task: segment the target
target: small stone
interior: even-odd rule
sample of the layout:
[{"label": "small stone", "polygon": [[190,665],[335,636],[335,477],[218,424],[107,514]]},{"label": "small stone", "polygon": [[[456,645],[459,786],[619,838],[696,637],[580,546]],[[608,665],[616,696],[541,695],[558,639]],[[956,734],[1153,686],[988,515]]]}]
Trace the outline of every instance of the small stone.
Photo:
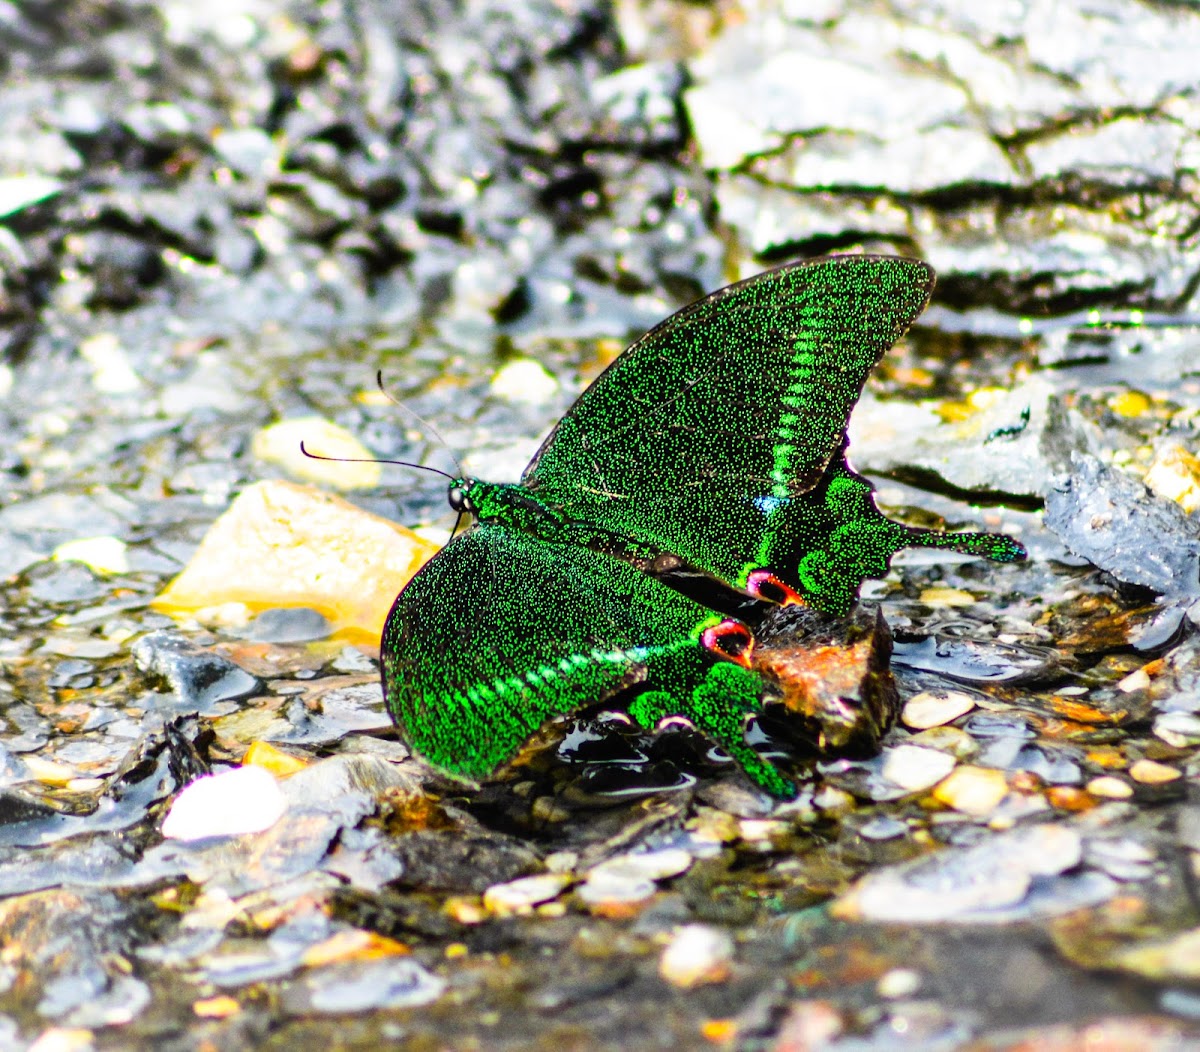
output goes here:
[{"label": "small stone", "polygon": [[263,741],[257,741],[251,744],[242,758],[242,764],[246,766],[253,765],[264,769],[278,778],[285,778],[309,766],[309,761],[285,752]]},{"label": "small stone", "polygon": [[942,726],[930,728],[913,735],[909,740],[908,744],[937,749],[948,753],[961,761],[970,759],[980,751],[980,743],[966,731],[954,726]]},{"label": "small stone", "polygon": [[1194,713],[1179,711],[1162,713],[1154,720],[1153,733],[1168,744],[1176,748],[1187,748],[1200,742],[1200,716]]},{"label": "small stone", "polygon": [[1126,799],[1133,795],[1133,788],[1121,779],[1113,776],[1099,776],[1088,782],[1086,786],[1087,791],[1094,796],[1110,799]]},{"label": "small stone", "polygon": [[844,790],[831,786],[826,786],[813,796],[813,806],[822,811],[834,814],[854,809],[855,800],[852,794]]},{"label": "small stone", "polygon": [[238,1013],[242,1008],[236,999],[227,995],[218,995],[213,997],[195,1001],[192,1005],[193,1012],[198,1018],[213,1019],[224,1019]]},{"label": "small stone", "polygon": [[1149,687],[1151,683],[1148,673],[1143,669],[1138,669],[1126,676],[1117,683],[1118,689],[1126,693],[1131,693],[1135,691],[1145,689]]},{"label": "small stone", "polygon": [[636,915],[656,894],[657,886],[651,878],[618,871],[606,871],[601,869],[593,872],[582,886],[577,889],[577,895],[594,914],[615,919],[627,918]]},{"label": "small stone", "polygon": [[687,871],[693,860],[689,852],[681,848],[667,848],[659,850],[621,855],[609,859],[592,868],[588,875],[589,879],[599,873],[604,873],[625,875],[653,880],[659,880],[677,876]]},{"label": "small stone", "polygon": [[935,587],[922,590],[919,601],[933,608],[946,608],[974,606],[978,601],[977,597],[964,590],[945,587]]},{"label": "small stone", "polygon": [[1132,764],[1128,772],[1130,777],[1143,784],[1162,784],[1179,779],[1182,775],[1178,769],[1152,760],[1142,759]]},{"label": "small stone", "polygon": [[1172,444],[1159,449],[1151,466],[1143,480],[1148,487],[1158,495],[1179,504],[1186,512],[1191,513],[1200,508],[1200,461],[1180,446]]},{"label": "small stone", "polygon": [[495,915],[504,916],[531,912],[534,906],[556,899],[572,882],[570,874],[556,873],[542,873],[491,886],[483,893],[483,905]]},{"label": "small stone", "polygon": [[934,789],[934,797],[951,808],[966,814],[981,816],[988,814],[997,807],[1008,791],[1007,779],[1002,771],[972,766],[961,766],[956,769],[940,784]]},{"label": "small stone", "polygon": [[910,792],[918,792],[930,788],[943,780],[955,768],[956,760],[952,755],[941,751],[907,744],[889,748],[884,751],[882,773],[884,778]]},{"label": "small stone", "polygon": [[692,924],[678,929],[665,949],[659,963],[659,974],[673,985],[687,989],[698,985],[721,982],[728,978],[734,954],[734,942],[728,932],[708,925]]},{"label": "small stone", "polygon": [[909,998],[918,991],[921,985],[922,978],[920,973],[914,969],[904,968],[894,968],[885,973],[878,981],[876,987],[879,996],[889,999]]},{"label": "small stone", "polygon": [[93,335],[79,344],[79,354],[93,369],[93,384],[98,391],[107,394],[122,394],[137,391],[143,384],[135,371],[126,351],[122,347],[115,334],[106,332]]},{"label": "small stone", "polygon": [[966,693],[955,691],[927,691],[915,695],[905,703],[902,718],[904,724],[916,730],[923,730],[944,725],[971,711],[976,705],[975,699]]},{"label": "small stone", "polygon": [[529,405],[541,405],[550,401],[559,389],[558,381],[539,363],[531,359],[521,358],[509,362],[496,373],[491,384],[491,394],[507,400]]},{"label": "small stone", "polygon": [[0,178],[0,218],[4,218],[42,201],[59,192],[64,184],[60,180],[44,176],[34,175],[23,175]]},{"label": "small stone", "polygon": [[909,827],[903,822],[890,816],[879,815],[872,818],[861,826],[858,831],[859,836],[867,840],[880,841],[892,839],[907,833]]},{"label": "small stone", "polygon": [[101,537],[83,538],[65,542],[57,547],[51,555],[55,561],[73,561],[82,563],[97,573],[107,575],[123,574],[129,572],[129,565],[126,544],[114,536],[102,536]]},{"label": "small stone", "polygon": [[1086,791],[1075,786],[1055,785],[1046,789],[1045,794],[1047,801],[1056,809],[1073,812],[1080,812],[1088,810],[1096,805],[1096,801]]},{"label": "small stone", "polygon": [[275,778],[263,767],[243,766],[211,775],[205,775],[191,782],[176,798],[163,822],[162,835],[168,839],[191,841],[217,836],[231,836],[262,832],[274,825],[282,816],[287,808],[287,802]]},{"label": "small stone", "polygon": [[[374,454],[345,429],[319,416],[306,416],[282,421],[262,429],[253,436],[251,450],[257,458],[281,467],[294,477],[344,490],[373,488],[378,485],[381,477],[381,465],[374,462]],[[314,459],[301,451],[301,442],[310,454],[334,460]],[[346,460],[371,462],[347,464]]]},{"label": "small stone", "polygon": [[27,1048],[27,1052],[91,1052],[95,1048],[92,1030],[80,1028],[50,1027],[42,1032]]}]

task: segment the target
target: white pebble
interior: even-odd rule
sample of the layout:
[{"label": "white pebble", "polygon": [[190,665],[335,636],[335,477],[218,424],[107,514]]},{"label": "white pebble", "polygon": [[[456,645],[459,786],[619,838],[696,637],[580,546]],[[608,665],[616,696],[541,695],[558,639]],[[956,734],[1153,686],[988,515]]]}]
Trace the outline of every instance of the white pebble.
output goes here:
[{"label": "white pebble", "polygon": [[876,990],[881,997],[889,999],[909,998],[919,990],[921,983],[921,975],[917,970],[906,968],[896,968],[888,971],[878,980]]},{"label": "white pebble", "polygon": [[530,911],[534,906],[554,900],[572,881],[571,875],[564,873],[543,873],[492,886],[484,892],[483,901],[486,908],[500,916]]},{"label": "white pebble", "polygon": [[260,766],[249,765],[201,777],[190,783],[175,800],[162,824],[162,833],[165,838],[189,841],[218,836],[230,836],[261,832],[271,827],[285,813],[287,802],[274,776]]},{"label": "white pebble", "polygon": [[734,953],[734,943],[727,931],[702,924],[692,924],[679,928],[664,951],[660,961],[659,972],[664,979],[676,986],[687,988],[702,984],[720,982],[728,977]]},{"label": "white pebble", "polygon": [[516,359],[506,364],[495,374],[491,386],[491,394],[511,401],[531,405],[545,404],[558,392],[558,381],[541,365],[531,359]]},{"label": "white pebble", "polygon": [[882,774],[885,779],[910,792],[918,792],[931,787],[939,782],[953,770],[956,764],[955,758],[948,753],[934,749],[911,745],[899,745],[884,751]]},{"label": "white pebble", "polygon": [[904,705],[902,719],[905,724],[911,728],[921,730],[944,725],[972,710],[976,704],[975,699],[965,693],[958,691],[926,691],[914,696]]}]

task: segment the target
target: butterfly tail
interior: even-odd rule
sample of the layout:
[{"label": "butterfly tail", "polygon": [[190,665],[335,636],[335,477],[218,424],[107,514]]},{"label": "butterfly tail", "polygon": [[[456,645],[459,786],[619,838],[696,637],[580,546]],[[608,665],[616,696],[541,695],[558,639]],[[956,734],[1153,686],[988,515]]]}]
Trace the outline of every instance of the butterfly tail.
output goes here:
[{"label": "butterfly tail", "polygon": [[983,557],[993,561],[1009,563],[1022,560],[1027,557],[1026,549],[1018,542],[1007,535],[971,532],[949,533],[934,530],[910,529],[906,545],[912,547],[927,547],[953,551]]}]

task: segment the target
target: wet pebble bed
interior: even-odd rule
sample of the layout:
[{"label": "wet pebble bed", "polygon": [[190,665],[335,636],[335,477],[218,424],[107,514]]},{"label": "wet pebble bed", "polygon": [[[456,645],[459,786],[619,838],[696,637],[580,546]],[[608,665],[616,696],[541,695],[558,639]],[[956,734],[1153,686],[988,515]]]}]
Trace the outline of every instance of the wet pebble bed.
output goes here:
[{"label": "wet pebble bed", "polygon": [[[0,6],[0,576],[0,1046],[23,1049],[350,1047],[875,1049],[1176,1048],[1200,1040],[1200,677],[1199,244],[1200,16],[1191,4],[1106,0],[1091,5],[826,2],[704,6],[682,3],[412,3],[237,0],[218,5],[66,2]],[[444,781],[405,753],[383,708],[372,619],[452,526],[440,480],[397,469],[303,461],[299,440],[332,455],[400,458],[513,479],[574,395],[635,334],[696,295],[785,258],[857,249],[920,255],[940,272],[933,306],[878,370],[852,421],[850,457],[895,517],[1011,532],[1031,559],[1008,567],[913,550],[863,591],[870,645],[890,649],[896,694],[873,694],[872,749],[799,757],[800,796],[780,805],[749,789],[723,755],[683,729],[648,737],[604,713],[571,722],[536,760],[473,792]],[[768,752],[794,746],[766,719],[755,741]]]}]

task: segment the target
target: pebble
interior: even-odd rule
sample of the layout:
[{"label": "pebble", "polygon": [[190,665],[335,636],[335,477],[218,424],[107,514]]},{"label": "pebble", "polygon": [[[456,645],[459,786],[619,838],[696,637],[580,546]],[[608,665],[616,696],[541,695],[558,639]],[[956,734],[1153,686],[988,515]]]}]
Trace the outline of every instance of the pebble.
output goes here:
[{"label": "pebble", "polygon": [[558,381],[539,363],[531,359],[520,358],[509,362],[496,373],[491,384],[491,394],[510,401],[528,405],[543,405],[550,401],[559,390]]},{"label": "pebble", "polygon": [[483,893],[483,903],[486,909],[500,917],[531,912],[533,907],[557,898],[573,881],[572,875],[561,873],[542,873],[491,886]]},{"label": "pebble", "polygon": [[948,608],[974,606],[978,601],[977,597],[964,590],[945,587],[924,588],[919,597],[919,601],[932,608]]},{"label": "pebble", "polygon": [[92,382],[97,391],[106,394],[124,394],[136,392],[143,384],[133,367],[128,354],[122,346],[115,334],[104,332],[94,335],[82,341],[78,348],[80,356],[90,365],[93,371]]},{"label": "pebble", "polygon": [[983,816],[994,810],[1009,791],[1005,775],[1001,771],[973,766],[962,766],[954,770],[932,793],[936,799],[957,811],[976,816]]},{"label": "pebble", "polygon": [[376,645],[394,597],[437,548],[404,528],[311,487],[275,480],[249,486],[211,527],[187,566],[154,601],[154,607],[174,616],[194,616],[225,603],[243,603],[257,611],[278,607],[308,606],[326,616],[334,632],[341,630]]},{"label": "pebble", "polygon": [[884,778],[911,792],[918,792],[930,788],[943,780],[955,768],[956,760],[952,755],[939,750],[906,744],[889,748],[884,751],[882,773]]},{"label": "pebble", "polygon": [[52,559],[56,561],[73,561],[82,563],[97,573],[107,575],[125,574],[130,570],[126,544],[112,535],[88,538],[81,538],[60,544],[52,553]]},{"label": "pebble", "polygon": [[1200,508],[1200,461],[1177,444],[1170,444],[1159,449],[1151,466],[1143,480],[1147,487],[1160,496],[1178,503],[1186,512],[1191,513]]},{"label": "pebble", "polygon": [[577,889],[577,894],[594,914],[611,918],[623,918],[635,915],[657,893],[657,885],[652,879],[627,873],[601,870],[592,874],[583,885]]},{"label": "pebble", "polygon": [[1118,777],[1105,775],[1097,777],[1088,782],[1086,786],[1087,791],[1094,796],[1110,799],[1126,799],[1133,795],[1133,788],[1126,782]]},{"label": "pebble", "polygon": [[1190,712],[1174,711],[1161,714],[1153,722],[1153,733],[1168,744],[1177,748],[1187,748],[1200,742],[1200,715]]},{"label": "pebble", "polygon": [[162,824],[162,835],[168,839],[190,841],[219,836],[231,836],[261,832],[273,826],[283,815],[287,807],[287,801],[273,775],[261,766],[243,766],[215,774],[203,776],[188,784],[176,798]]},{"label": "pebble", "polygon": [[673,985],[686,989],[699,985],[722,982],[729,976],[734,953],[734,940],[725,930],[702,924],[690,924],[677,930],[664,950],[659,965],[659,974]]},{"label": "pebble", "polygon": [[876,989],[879,996],[889,999],[909,998],[920,989],[922,978],[920,972],[907,968],[894,968],[885,973],[877,982]]},{"label": "pebble", "polygon": [[255,741],[250,746],[242,758],[242,765],[261,767],[278,778],[285,778],[302,770],[309,766],[309,761],[285,752],[264,741]]},{"label": "pebble", "polygon": [[1126,676],[1117,683],[1118,689],[1125,693],[1129,693],[1148,688],[1151,683],[1149,675],[1144,669],[1138,669]]},{"label": "pebble", "polygon": [[944,725],[971,711],[976,705],[975,699],[966,693],[955,691],[928,691],[919,693],[908,700],[903,709],[902,720],[909,727],[918,730],[923,730]]},{"label": "pebble", "polygon": [[[255,457],[281,467],[294,477],[344,490],[373,488],[378,485],[381,477],[381,464],[374,462],[374,454],[347,430],[319,416],[304,416],[281,421],[257,432],[252,439],[251,449]],[[323,457],[370,462],[366,463],[337,462],[309,457],[301,450],[301,442],[310,453]]]},{"label": "pebble", "polygon": [[60,180],[48,177],[35,175],[24,175],[0,178],[0,219],[14,214],[59,192],[64,184]]},{"label": "pebble", "polygon": [[687,871],[693,862],[692,854],[681,848],[665,848],[657,850],[616,856],[598,864],[589,871],[588,880],[599,874],[609,874],[659,880],[677,876]]},{"label": "pebble", "polygon": [[[1037,878],[1052,878],[1079,865],[1083,852],[1083,842],[1077,831],[1064,826],[1039,824],[989,836],[970,847],[947,849],[868,873],[834,903],[831,912],[840,919],[915,922],[979,919],[995,920],[1006,919],[1010,911],[1037,910],[1046,904],[1038,901]],[[1077,900],[1069,888],[1052,904],[1073,908]],[[1110,880],[1101,889],[1079,888],[1084,897],[1098,891],[1111,892]]]},{"label": "pebble", "polygon": [[879,841],[893,839],[908,832],[908,827],[906,823],[890,816],[884,815],[877,815],[866,822],[859,828],[858,832],[861,837],[868,840]]},{"label": "pebble", "polygon": [[1138,782],[1145,784],[1162,784],[1179,779],[1182,775],[1178,769],[1152,760],[1142,759],[1133,763],[1129,769],[1129,776]]}]

